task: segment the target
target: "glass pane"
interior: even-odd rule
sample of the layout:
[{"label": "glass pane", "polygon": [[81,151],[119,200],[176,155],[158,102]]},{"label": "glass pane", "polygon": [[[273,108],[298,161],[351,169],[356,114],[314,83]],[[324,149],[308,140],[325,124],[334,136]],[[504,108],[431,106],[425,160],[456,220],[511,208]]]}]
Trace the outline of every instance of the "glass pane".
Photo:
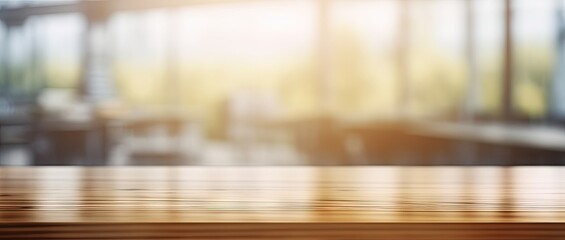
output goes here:
[{"label": "glass pane", "polygon": [[396,37],[398,25],[398,5],[396,0],[382,0],[380,1],[335,1],[332,7],[331,19],[332,83],[332,103],[335,113],[341,117],[367,117],[376,118],[389,117],[396,112],[399,85],[396,76]]},{"label": "glass pane", "polygon": [[514,78],[513,101],[514,109],[519,116],[523,116],[529,118],[540,118],[546,115],[547,109],[547,89],[549,81],[553,76],[553,67],[555,56],[556,27],[555,22],[556,16],[554,0],[539,0],[535,1],[525,0],[514,0],[514,18],[515,24],[514,29]]},{"label": "glass pane", "polygon": [[11,8],[28,6],[33,5],[49,5],[62,4],[66,4],[75,2],[79,2],[81,0],[3,0],[1,1],[0,2],[0,7],[7,7]]},{"label": "glass pane", "polygon": [[165,60],[166,54],[166,38],[167,34],[166,30],[167,10],[154,10],[147,12],[123,13],[118,14],[113,18],[111,23],[116,40],[115,44],[114,65],[116,80],[122,99],[135,106],[140,105],[144,107],[161,107],[165,104],[166,84]]},{"label": "glass pane", "polygon": [[551,118],[562,120],[565,118],[565,70],[565,34],[565,0],[561,0],[557,2],[556,11],[556,35],[556,54],[554,66],[554,76],[551,83],[549,95],[550,95],[550,99],[549,108],[551,112],[550,114]]},{"label": "glass pane", "polygon": [[5,63],[8,68],[8,75],[7,75],[9,83],[8,91],[12,94],[17,96],[21,96],[25,92],[27,79],[25,79],[26,64],[28,59],[29,49],[26,45],[25,32],[25,25],[23,26],[15,27],[11,28],[8,35],[6,40],[9,47],[7,54],[9,60]]},{"label": "glass pane", "polygon": [[33,64],[36,58],[37,47],[33,45],[34,35],[36,28],[32,17],[21,25],[17,26],[12,26],[9,28],[2,26],[0,41],[1,48],[5,50],[0,53],[1,60],[0,75],[0,85],[2,91],[18,98],[25,98],[29,97],[37,90],[35,71]]},{"label": "glass pane", "polygon": [[480,85],[479,92],[478,111],[481,116],[495,116],[501,114],[502,86],[502,74],[503,53],[504,47],[503,43],[504,29],[504,8],[502,0],[476,0],[473,5],[475,13],[475,48],[477,60],[477,73]]},{"label": "glass pane", "polygon": [[77,87],[80,79],[80,74],[82,51],[81,37],[85,27],[84,20],[79,14],[66,14],[64,15],[56,15],[41,17],[39,30],[43,40],[41,46],[43,61],[42,65],[45,66],[45,73],[48,87],[65,87],[63,88]]},{"label": "glass pane", "polygon": [[460,107],[465,102],[467,78],[467,64],[464,52],[465,48],[465,17],[464,0],[440,0],[428,1],[412,0],[410,4],[410,31],[408,35],[409,45],[408,49],[409,55],[409,113],[414,116],[423,117],[452,116],[457,115]]},{"label": "glass pane", "polygon": [[[6,89],[3,89],[7,81],[5,73],[6,73],[7,64],[6,60],[7,56],[5,51],[1,51],[3,52],[0,52],[0,92],[2,92]],[[0,46],[4,49],[7,45],[6,33],[6,27],[4,24],[0,24]]]}]

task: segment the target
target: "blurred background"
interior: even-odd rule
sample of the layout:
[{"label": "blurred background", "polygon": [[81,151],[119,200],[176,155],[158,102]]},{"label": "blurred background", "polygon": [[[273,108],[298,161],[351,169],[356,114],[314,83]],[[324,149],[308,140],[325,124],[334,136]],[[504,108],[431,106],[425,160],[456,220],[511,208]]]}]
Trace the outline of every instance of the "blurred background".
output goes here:
[{"label": "blurred background", "polygon": [[66,0],[0,0],[0,165],[363,165],[565,165],[565,0],[185,0],[108,0],[88,1]]}]

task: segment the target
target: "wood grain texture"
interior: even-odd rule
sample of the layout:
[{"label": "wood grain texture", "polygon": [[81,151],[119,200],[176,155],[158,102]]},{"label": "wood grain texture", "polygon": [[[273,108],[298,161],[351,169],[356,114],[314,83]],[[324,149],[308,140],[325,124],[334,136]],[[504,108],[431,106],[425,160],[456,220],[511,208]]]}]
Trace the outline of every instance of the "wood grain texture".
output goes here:
[{"label": "wood grain texture", "polygon": [[92,168],[70,167],[31,167],[27,168],[0,168],[0,222],[317,222],[565,222],[565,167],[316,167],[108,167]]},{"label": "wood grain texture", "polygon": [[455,239],[470,240],[558,240],[565,239],[565,229],[562,224],[540,224],[516,223],[512,224],[490,223],[362,223],[221,223],[120,223],[116,224],[88,223],[39,223],[31,224],[0,224],[0,239],[224,239],[236,240],[259,239],[338,240],[354,239],[359,240],[379,239],[396,240],[451,240]]},{"label": "wood grain texture", "polygon": [[0,239],[236,239],[565,239],[565,167],[105,167],[25,167],[21,168],[0,168]]}]

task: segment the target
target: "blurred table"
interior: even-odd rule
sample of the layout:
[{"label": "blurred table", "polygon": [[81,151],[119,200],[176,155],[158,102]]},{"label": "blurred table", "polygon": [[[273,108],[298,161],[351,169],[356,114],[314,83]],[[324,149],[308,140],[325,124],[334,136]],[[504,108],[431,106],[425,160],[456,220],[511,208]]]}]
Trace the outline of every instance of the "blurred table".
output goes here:
[{"label": "blurred table", "polygon": [[466,141],[487,143],[495,145],[521,147],[535,148],[540,150],[565,151],[565,131],[562,127],[534,125],[519,125],[497,124],[474,124],[452,123],[429,123],[418,125],[412,130],[412,134],[424,136]]},{"label": "blurred table", "polygon": [[199,239],[321,239],[363,239],[462,239],[565,239],[565,167],[114,167],[26,167],[22,168],[0,168],[0,238],[57,239],[115,239],[122,238],[148,239],[163,236],[171,238],[184,238],[194,236]]},{"label": "blurred table", "polygon": [[41,166],[44,165],[105,165],[107,160],[104,150],[100,147],[104,144],[103,138],[99,136],[101,128],[92,120],[84,120],[76,121],[57,118],[44,118],[40,121],[36,122],[34,128],[34,141],[38,142],[42,142],[48,147],[40,148],[37,143],[33,146],[34,157],[33,158],[33,164]]}]

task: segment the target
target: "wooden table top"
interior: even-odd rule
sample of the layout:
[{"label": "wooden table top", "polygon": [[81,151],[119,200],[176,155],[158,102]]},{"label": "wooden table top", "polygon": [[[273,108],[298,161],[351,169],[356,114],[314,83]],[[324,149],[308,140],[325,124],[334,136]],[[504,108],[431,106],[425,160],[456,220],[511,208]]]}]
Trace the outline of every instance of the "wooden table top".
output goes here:
[{"label": "wooden table top", "polygon": [[36,223],[45,222],[102,223],[139,223],[150,222],[203,223],[444,223],[565,223],[565,167],[7,167],[0,169],[0,223]]}]

